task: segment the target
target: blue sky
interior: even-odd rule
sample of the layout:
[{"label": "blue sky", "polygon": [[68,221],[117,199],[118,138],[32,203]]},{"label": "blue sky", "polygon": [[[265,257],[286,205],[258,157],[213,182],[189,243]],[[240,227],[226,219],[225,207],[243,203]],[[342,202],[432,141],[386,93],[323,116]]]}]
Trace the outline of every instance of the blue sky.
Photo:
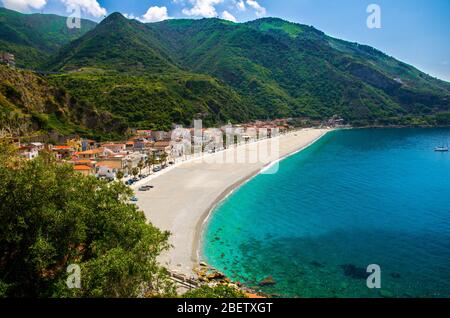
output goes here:
[{"label": "blue sky", "polygon": [[[450,81],[450,0],[287,0],[0,0],[3,6],[23,12],[40,12],[67,15],[66,6],[73,4],[81,4],[82,13],[84,17],[99,21],[106,15],[117,11],[142,21],[149,22],[170,18],[196,18],[216,16],[242,22],[266,16],[278,17],[291,21],[311,25],[335,37],[376,47],[384,52],[410,64],[433,76]],[[373,3],[381,7],[381,29],[368,29],[366,22],[369,15],[366,11],[368,5]]]}]

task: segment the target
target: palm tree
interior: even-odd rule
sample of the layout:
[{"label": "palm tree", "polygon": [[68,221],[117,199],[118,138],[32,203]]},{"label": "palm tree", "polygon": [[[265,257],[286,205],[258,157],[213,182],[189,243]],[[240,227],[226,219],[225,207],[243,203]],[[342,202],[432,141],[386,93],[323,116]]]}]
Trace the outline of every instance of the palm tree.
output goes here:
[{"label": "palm tree", "polygon": [[141,160],[138,164],[137,166],[139,170],[139,174],[142,174],[142,169],[144,168],[145,164],[144,160],[142,158]]},{"label": "palm tree", "polygon": [[166,164],[166,162],[168,158],[167,152],[166,154],[165,152],[161,154],[160,158],[160,162],[164,164]]}]

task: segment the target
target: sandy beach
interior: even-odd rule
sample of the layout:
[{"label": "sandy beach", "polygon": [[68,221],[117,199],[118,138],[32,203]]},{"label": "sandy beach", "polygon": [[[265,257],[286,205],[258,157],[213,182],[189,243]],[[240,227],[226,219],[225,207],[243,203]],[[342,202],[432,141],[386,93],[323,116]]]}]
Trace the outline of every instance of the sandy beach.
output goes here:
[{"label": "sandy beach", "polygon": [[175,165],[157,176],[144,180],[134,187],[135,191],[142,184],[150,184],[155,188],[147,192],[136,191],[136,195],[139,200],[138,207],[144,211],[148,221],[161,229],[171,232],[170,243],[174,246],[171,250],[160,257],[160,262],[165,265],[171,270],[189,276],[193,276],[193,269],[199,266],[199,251],[203,228],[210,213],[214,207],[235,189],[272,164],[283,158],[299,151],[309,146],[330,131],[326,129],[306,129],[277,137],[277,147],[279,151],[260,154],[258,160],[236,160],[223,162],[222,158],[251,158],[253,154],[273,140],[264,140],[232,148],[219,153],[210,154],[203,158],[194,159]]}]

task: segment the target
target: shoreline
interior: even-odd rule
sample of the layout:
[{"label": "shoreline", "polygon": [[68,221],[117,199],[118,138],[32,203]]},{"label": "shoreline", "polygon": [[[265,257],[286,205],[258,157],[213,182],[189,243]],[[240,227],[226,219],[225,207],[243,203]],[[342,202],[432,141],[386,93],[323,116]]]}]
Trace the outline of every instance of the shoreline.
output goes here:
[{"label": "shoreline", "polygon": [[227,154],[235,157],[241,155],[249,156],[260,143],[269,142],[267,139],[231,148],[217,153],[191,159],[174,165],[161,174],[155,175],[132,187],[136,189],[143,184],[151,184],[155,188],[147,192],[135,192],[138,199],[138,206],[145,214],[147,220],[160,229],[171,233],[169,243],[173,246],[170,250],[163,253],[158,259],[161,264],[166,266],[170,271],[190,277],[195,276],[195,269],[199,267],[202,256],[201,249],[203,245],[204,233],[205,228],[213,212],[220,203],[246,183],[275,164],[306,149],[315,143],[333,129],[305,129],[279,136],[279,155],[273,159],[270,155],[258,162],[230,163],[205,162],[205,157],[215,159]]},{"label": "shoreline", "polygon": [[196,234],[194,241],[193,259],[195,259],[197,264],[202,261],[204,261],[204,258],[202,254],[202,248],[201,248],[204,244],[204,239],[205,231],[209,221],[213,215],[214,211],[228,198],[241,188],[243,186],[254,179],[264,171],[272,166],[278,162],[284,161],[284,160],[301,152],[307,149],[323,138],[326,135],[335,129],[330,129],[328,130],[305,146],[301,148],[290,153],[286,154],[280,158],[274,161],[270,162],[260,169],[243,178],[243,180],[237,182],[226,189],[223,192],[212,204],[210,209],[204,213],[204,214],[200,219],[197,225],[197,229]]}]

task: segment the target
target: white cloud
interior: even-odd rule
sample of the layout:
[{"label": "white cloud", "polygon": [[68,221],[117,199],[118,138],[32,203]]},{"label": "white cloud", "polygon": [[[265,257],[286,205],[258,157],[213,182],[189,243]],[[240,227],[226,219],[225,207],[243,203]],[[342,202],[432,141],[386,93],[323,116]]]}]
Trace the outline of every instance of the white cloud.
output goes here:
[{"label": "white cloud", "polygon": [[2,0],[3,4],[5,8],[21,12],[28,12],[32,9],[40,9],[42,8],[47,4],[47,0]]},{"label": "white cloud", "polygon": [[78,7],[80,8],[80,10],[87,14],[97,18],[101,17],[106,15],[107,13],[106,9],[101,7],[97,0],[61,0],[67,7],[68,9],[72,9]]},{"label": "white cloud", "polygon": [[221,17],[222,19],[234,22],[237,22],[237,20],[232,14],[227,11],[223,11]]},{"label": "white cloud", "polygon": [[252,7],[256,12],[257,17],[258,16],[262,16],[266,15],[266,9],[259,4],[256,0],[247,0],[246,2],[248,6]]},{"label": "white cloud", "polygon": [[148,10],[139,20],[143,22],[157,22],[165,20],[170,19],[168,12],[167,7],[163,6],[164,7],[153,6],[148,9]]},{"label": "white cloud", "polygon": [[236,6],[239,11],[245,11],[246,9],[246,8],[245,4],[243,0],[240,0],[236,2]]},{"label": "white cloud", "polygon": [[215,8],[216,5],[223,3],[224,0],[190,0],[188,1],[192,4],[192,8],[188,9],[186,9],[186,8],[182,10],[183,14],[190,16],[199,16],[209,18],[213,17],[217,17],[217,12]]}]

